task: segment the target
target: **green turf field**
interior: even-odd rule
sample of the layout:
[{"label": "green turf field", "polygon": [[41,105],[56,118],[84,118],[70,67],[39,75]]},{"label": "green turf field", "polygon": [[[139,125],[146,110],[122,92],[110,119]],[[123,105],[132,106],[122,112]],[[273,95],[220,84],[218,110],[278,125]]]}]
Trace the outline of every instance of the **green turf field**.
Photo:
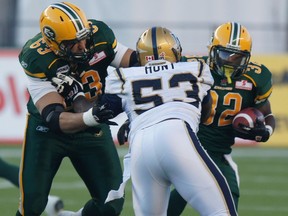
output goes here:
[{"label": "green turf field", "polygon": [[[239,168],[241,181],[241,196],[239,206],[239,215],[248,216],[288,216],[288,148],[264,148],[250,147],[246,148],[242,147],[233,149],[233,157]],[[76,174],[68,160],[65,159],[54,181],[51,194],[60,196],[63,198],[66,208],[70,210],[79,210],[89,197],[84,185]],[[7,216],[15,215],[18,201],[18,190],[10,183],[0,178],[0,215]],[[21,151],[19,147],[12,147],[0,146],[0,157],[12,163],[18,164]],[[126,190],[126,200],[122,216],[133,216],[131,197],[131,184],[129,184]],[[188,206],[182,216],[194,215],[198,215]],[[127,148],[119,146],[118,151],[121,158],[126,153]]]}]

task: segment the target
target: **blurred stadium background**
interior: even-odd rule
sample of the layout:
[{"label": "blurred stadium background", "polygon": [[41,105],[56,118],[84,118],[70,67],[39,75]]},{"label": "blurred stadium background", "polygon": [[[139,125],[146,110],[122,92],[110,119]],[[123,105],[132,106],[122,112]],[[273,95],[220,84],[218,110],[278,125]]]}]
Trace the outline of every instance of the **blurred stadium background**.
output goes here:
[{"label": "blurred stadium background", "polygon": [[[259,215],[264,216],[281,216],[288,215],[288,113],[288,102],[287,98],[288,90],[288,1],[284,0],[246,0],[238,1],[220,0],[194,1],[188,0],[174,1],[160,0],[156,1],[150,0],[139,2],[134,0],[116,1],[84,0],[85,1],[70,0],[85,11],[88,18],[93,18],[105,21],[112,29],[120,42],[130,47],[134,48],[139,35],[147,28],[154,26],[165,26],[177,34],[183,46],[183,54],[206,54],[208,41],[212,32],[219,24],[230,21],[237,21],[247,27],[253,39],[253,46],[252,50],[253,60],[264,64],[273,72],[274,88],[271,98],[272,107],[277,120],[276,130],[269,142],[257,144],[249,142],[240,142],[235,146],[233,156],[239,167],[241,180],[241,196],[239,210],[240,215],[251,216]],[[48,5],[58,0],[1,0],[0,15],[0,151],[0,158],[19,165],[25,122],[27,94],[25,77],[17,58],[20,49],[28,39],[39,32],[38,21],[41,12]],[[83,184],[70,165],[69,161],[65,160],[55,179],[52,190],[53,194],[62,196],[68,209],[76,210],[80,208],[89,197]],[[17,207],[18,197],[18,190],[5,180],[0,179],[0,215],[14,215]],[[122,216],[132,216],[131,188],[128,187],[126,201]],[[121,158],[126,153],[127,147],[118,147]],[[187,208],[183,215],[196,215],[191,208]],[[116,119],[120,124],[126,117],[122,115]],[[117,127],[112,127],[113,134],[117,131]]]}]

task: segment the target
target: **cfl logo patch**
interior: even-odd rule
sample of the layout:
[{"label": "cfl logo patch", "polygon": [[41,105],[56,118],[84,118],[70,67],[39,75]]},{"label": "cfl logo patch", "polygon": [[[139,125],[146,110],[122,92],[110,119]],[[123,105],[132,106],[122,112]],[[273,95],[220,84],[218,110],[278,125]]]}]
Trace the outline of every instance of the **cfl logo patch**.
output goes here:
[{"label": "cfl logo patch", "polygon": [[40,125],[36,127],[36,131],[38,131],[46,133],[49,131],[49,128],[48,128],[44,126],[43,126]]}]

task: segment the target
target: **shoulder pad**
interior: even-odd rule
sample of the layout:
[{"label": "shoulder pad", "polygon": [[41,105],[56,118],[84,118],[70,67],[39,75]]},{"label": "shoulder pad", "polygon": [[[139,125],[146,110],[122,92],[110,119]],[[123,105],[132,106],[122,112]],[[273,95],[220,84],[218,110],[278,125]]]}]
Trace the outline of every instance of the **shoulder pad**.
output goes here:
[{"label": "shoulder pad", "polygon": [[250,62],[248,65],[246,70],[244,74],[245,75],[249,77],[250,77],[250,79],[254,80],[256,84],[259,84],[267,82],[271,82],[272,76],[272,74],[268,68],[262,64],[254,63],[255,62]]},{"label": "shoulder pad", "polygon": [[267,67],[266,68],[263,64],[259,64],[251,62],[248,65],[246,72],[242,75],[244,76],[253,82],[254,85],[257,89],[257,96],[255,100],[259,103],[262,101],[264,101],[271,95],[272,91],[272,74]]},{"label": "shoulder pad", "polygon": [[106,24],[104,22],[92,19],[91,19],[88,21],[92,24],[93,30],[93,37],[96,44],[97,44],[97,42],[113,44],[114,40],[115,42],[115,37],[114,33],[110,27]]},{"label": "shoulder pad", "polygon": [[51,67],[56,63],[58,58],[46,45],[42,38],[41,34],[38,34],[33,38],[27,41],[27,42],[24,46],[19,55],[19,61],[25,72],[28,76],[36,78],[45,79],[47,74],[46,73],[51,70]]}]

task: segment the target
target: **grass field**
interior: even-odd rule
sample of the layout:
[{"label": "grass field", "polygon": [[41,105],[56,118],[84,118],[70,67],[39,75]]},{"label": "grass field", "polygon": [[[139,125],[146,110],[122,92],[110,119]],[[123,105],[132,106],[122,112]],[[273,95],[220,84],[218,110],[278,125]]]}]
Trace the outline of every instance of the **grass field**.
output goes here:
[{"label": "grass field", "polygon": [[[241,196],[239,206],[239,215],[248,216],[288,216],[288,148],[279,148],[239,147],[234,149],[233,153],[233,157],[239,168],[241,185]],[[76,174],[68,160],[64,160],[59,171],[56,176],[51,193],[62,197],[65,204],[65,208],[75,211],[82,207],[85,202],[90,198],[80,178]],[[14,186],[4,179],[0,179],[0,215],[7,216],[15,215],[18,202],[18,190]],[[16,146],[12,147],[0,146],[0,157],[7,161],[18,165],[20,159],[21,149]],[[126,190],[126,199],[122,216],[133,216],[131,197],[131,184],[129,184]],[[194,215],[198,215],[188,206],[182,216]],[[121,159],[127,150],[127,147],[119,147],[118,150]]]}]

